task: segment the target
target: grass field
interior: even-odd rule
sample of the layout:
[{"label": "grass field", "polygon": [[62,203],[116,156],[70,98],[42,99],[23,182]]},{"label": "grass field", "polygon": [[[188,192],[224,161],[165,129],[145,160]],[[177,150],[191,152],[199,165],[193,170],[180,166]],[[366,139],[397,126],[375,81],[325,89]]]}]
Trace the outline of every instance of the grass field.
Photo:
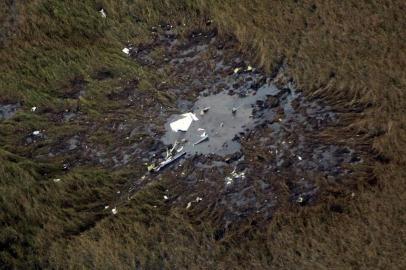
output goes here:
[{"label": "grass field", "polygon": [[[152,0],[57,1],[45,0],[21,1],[6,0],[0,3],[0,104],[20,103],[21,107],[13,118],[0,121],[0,268],[7,269],[146,269],[331,269],[401,269],[406,267],[405,251],[406,235],[406,72],[406,3],[400,0],[362,1],[282,1]],[[162,182],[142,190],[116,217],[100,210],[129,179],[140,176],[143,165],[130,169],[111,170],[95,165],[77,166],[66,172],[62,165],[67,160],[74,164],[76,157],[32,158],[45,156],[51,144],[56,144],[65,137],[92,129],[93,124],[114,119],[112,111],[128,114],[142,122],[142,111],[129,111],[105,97],[114,89],[123,88],[124,83],[137,78],[139,88],[148,95],[168,103],[169,99],[153,89],[159,81],[154,72],[134,63],[120,51],[128,44],[148,43],[151,39],[151,27],[168,22],[174,25],[181,25],[185,35],[196,29],[204,28],[209,18],[218,29],[220,36],[233,36],[238,42],[243,55],[271,74],[282,61],[287,64],[289,73],[308,97],[323,99],[337,110],[345,111],[338,134],[331,135],[333,139],[340,140],[356,133],[371,150],[373,158],[355,188],[356,192],[352,200],[330,197],[311,207],[287,207],[276,214],[271,222],[259,228],[243,225],[219,242],[212,238],[216,225],[208,218],[199,220],[178,207],[162,206],[154,209],[151,204],[159,205],[164,189]],[[87,117],[83,122],[60,123],[52,117],[77,108]],[[46,130],[47,137],[41,145],[25,144],[25,136],[34,130]],[[90,136],[92,141],[109,145],[116,139],[107,132],[99,129]],[[78,99],[73,97],[82,84],[86,84],[86,95]],[[343,206],[342,214],[330,210],[332,204]],[[106,69],[109,80],[100,80],[96,76]],[[62,175],[64,180],[57,185],[51,180]],[[98,12],[103,7],[108,18],[102,18]],[[37,113],[30,112],[33,106],[39,107]]]}]

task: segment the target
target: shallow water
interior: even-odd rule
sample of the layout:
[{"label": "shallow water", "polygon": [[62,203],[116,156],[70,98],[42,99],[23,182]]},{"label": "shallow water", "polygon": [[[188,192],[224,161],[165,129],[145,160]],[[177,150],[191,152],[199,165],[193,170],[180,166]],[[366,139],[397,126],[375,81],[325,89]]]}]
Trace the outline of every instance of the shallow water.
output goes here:
[{"label": "shallow water", "polygon": [[[277,94],[279,90],[274,84],[267,84],[256,91],[252,90],[247,91],[244,98],[236,94],[232,95],[224,91],[220,93],[206,96],[200,96],[194,105],[192,110],[199,119],[198,121],[194,121],[190,127],[186,132],[179,131],[175,133],[170,127],[170,123],[180,118],[180,115],[174,115],[169,118],[165,126],[167,131],[162,140],[166,145],[174,144],[175,141],[180,142],[187,140],[183,145],[183,150],[188,154],[213,154],[223,156],[231,154],[240,151],[241,145],[236,138],[239,134],[244,133],[252,129],[257,125],[267,120],[273,120],[273,114],[267,114],[265,117],[254,119],[253,109],[256,105],[257,101],[265,101],[268,96]],[[208,140],[195,145],[206,133]],[[204,108],[209,108],[207,112],[203,112]]]}]

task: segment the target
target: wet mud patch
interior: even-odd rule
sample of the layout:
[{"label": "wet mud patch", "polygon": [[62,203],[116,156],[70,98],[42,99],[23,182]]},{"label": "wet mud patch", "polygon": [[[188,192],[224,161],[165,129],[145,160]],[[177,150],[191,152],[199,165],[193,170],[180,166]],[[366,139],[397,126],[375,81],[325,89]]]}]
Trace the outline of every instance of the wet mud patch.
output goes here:
[{"label": "wet mud patch", "polygon": [[9,119],[15,115],[17,111],[21,106],[19,103],[14,103],[16,104],[0,104],[0,120],[5,120]]},{"label": "wet mud patch", "polygon": [[[168,188],[166,203],[181,207],[195,216],[209,217],[225,228],[230,224],[254,217],[269,220],[279,206],[287,203],[303,206],[316,203],[329,187],[343,187],[353,173],[353,166],[363,161],[363,151],[341,142],[333,143],[319,135],[339,124],[339,114],[319,100],[308,100],[285,74],[284,65],[273,76],[268,76],[242,59],[234,40],[222,40],[216,37],[216,31],[192,33],[187,39],[177,38],[176,29],[162,30],[157,36],[155,43],[146,48],[132,50],[131,58],[145,65],[145,59],[152,57],[146,68],[154,69],[165,81],[157,85],[157,90],[176,97],[175,107],[158,116],[163,128],[157,129],[154,135],[154,147],[143,159],[151,172],[134,181],[124,198],[129,198],[146,184],[163,179]],[[155,58],[148,53],[158,50],[164,52],[161,58]],[[187,123],[180,130],[176,128],[183,118]]]}]

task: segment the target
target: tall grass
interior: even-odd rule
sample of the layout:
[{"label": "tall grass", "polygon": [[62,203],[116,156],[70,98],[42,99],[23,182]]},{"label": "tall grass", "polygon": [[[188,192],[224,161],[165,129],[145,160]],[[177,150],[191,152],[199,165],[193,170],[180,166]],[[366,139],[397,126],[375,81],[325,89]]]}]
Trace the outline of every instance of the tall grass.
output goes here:
[{"label": "tall grass", "polygon": [[[5,1],[0,4],[0,103],[21,102],[23,107],[15,118],[0,123],[0,225],[0,267],[6,269],[51,268],[89,269],[120,269],[142,267],[147,269],[170,268],[278,268],[282,269],[303,268],[401,268],[406,266],[404,255],[406,238],[405,229],[406,150],[405,43],[406,37],[405,2],[400,0],[364,1],[324,1],[318,0],[292,1],[229,0],[153,1],[74,0],[70,1],[35,0],[31,1]],[[155,77],[129,61],[120,51],[127,42],[136,43],[149,41],[150,27],[162,21],[185,22],[192,30],[207,18],[213,19],[221,35],[234,35],[241,44],[241,52],[269,73],[283,60],[288,64],[290,74],[308,96],[322,98],[343,112],[340,136],[347,138],[358,135],[376,156],[368,177],[373,186],[361,186],[353,199],[328,197],[321,205],[306,209],[290,209],[275,216],[273,221],[265,228],[255,229],[246,224],[223,241],[215,241],[212,236],[216,228],[209,220],[202,220],[200,224],[177,208],[153,207],[162,196],[162,186],[151,186],[145,190],[114,219],[110,218],[103,209],[119,186],[124,184],[129,176],[126,171],[111,172],[95,167],[78,168],[64,175],[59,159],[45,163],[30,160],[31,149],[20,144],[25,134],[37,127],[50,129],[54,136],[65,136],[73,128],[79,129],[84,127],[59,126],[46,117],[27,114],[31,105],[60,112],[75,105],[70,101],[62,101],[59,96],[64,86],[77,76],[83,76],[89,83],[88,91],[95,100],[83,99],[84,110],[94,116],[93,121],[110,105],[98,95],[119,84],[118,78],[141,76],[145,84],[152,83]],[[91,80],[91,73],[106,66],[120,75],[103,85]],[[346,205],[346,214],[333,214],[328,207],[331,202]],[[98,11],[101,7],[107,12],[107,19],[102,19]],[[55,184],[52,179],[63,174],[63,182]]]}]

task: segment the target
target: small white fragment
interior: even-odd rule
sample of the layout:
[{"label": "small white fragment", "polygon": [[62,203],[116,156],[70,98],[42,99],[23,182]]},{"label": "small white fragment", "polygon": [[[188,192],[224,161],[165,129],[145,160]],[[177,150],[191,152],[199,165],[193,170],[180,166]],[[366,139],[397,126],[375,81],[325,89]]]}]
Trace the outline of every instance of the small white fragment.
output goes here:
[{"label": "small white fragment", "polygon": [[248,66],[246,70],[247,71],[252,71],[253,69],[253,67],[249,65]]},{"label": "small white fragment", "polygon": [[185,147],[181,146],[178,150],[177,148],[177,152],[180,153],[183,149]]},{"label": "small white fragment", "polygon": [[302,157],[300,156],[297,157],[299,158],[297,159],[302,160]]},{"label": "small white fragment", "polygon": [[52,180],[56,183],[61,181],[61,179],[57,178],[58,179],[54,179]]},{"label": "small white fragment", "polygon": [[163,196],[164,200],[168,200],[170,198],[166,195]]},{"label": "small white fragment", "polygon": [[303,197],[301,196],[300,195],[297,199],[298,204],[299,203],[302,203],[303,201]]},{"label": "small white fragment", "polygon": [[103,8],[99,11],[102,17],[102,18],[106,18],[106,14]]},{"label": "small white fragment", "polygon": [[189,209],[191,207],[192,203],[190,202],[189,201],[186,207],[186,209]]},{"label": "small white fragment", "polygon": [[228,185],[232,184],[233,180],[231,177],[227,176],[225,179],[226,181],[226,185]]},{"label": "small white fragment", "polygon": [[235,68],[234,70],[234,74],[238,73],[241,69],[242,68],[237,67],[239,68]]},{"label": "small white fragment", "polygon": [[196,197],[195,201],[198,203],[199,202],[203,200],[201,197]]},{"label": "small white fragment", "polygon": [[107,205],[103,208],[106,209],[110,208],[109,207],[109,205]]},{"label": "small white fragment", "polygon": [[206,130],[202,128],[198,128],[197,131],[204,131]]},{"label": "small white fragment", "polygon": [[33,112],[35,112],[37,109],[37,107],[32,107],[31,110]]},{"label": "small white fragment", "polygon": [[205,132],[199,136],[202,137],[202,138],[207,136],[206,132]]},{"label": "small white fragment", "polygon": [[177,120],[171,123],[170,124],[171,129],[175,132],[182,131],[186,132],[189,128],[193,121],[197,121],[199,120],[194,113],[189,113],[191,112],[183,114],[182,115],[183,118]]},{"label": "small white fragment", "polygon": [[113,215],[115,215],[119,212],[118,211],[115,206],[112,210]]},{"label": "small white fragment", "polygon": [[120,194],[122,192],[118,191],[117,190],[117,194]]},{"label": "small white fragment", "polygon": [[128,55],[129,55],[130,51],[129,48],[125,48],[121,51],[124,53]]},{"label": "small white fragment", "polygon": [[36,130],[35,132],[34,130],[32,134],[35,136],[36,136],[40,135],[40,131]]}]

